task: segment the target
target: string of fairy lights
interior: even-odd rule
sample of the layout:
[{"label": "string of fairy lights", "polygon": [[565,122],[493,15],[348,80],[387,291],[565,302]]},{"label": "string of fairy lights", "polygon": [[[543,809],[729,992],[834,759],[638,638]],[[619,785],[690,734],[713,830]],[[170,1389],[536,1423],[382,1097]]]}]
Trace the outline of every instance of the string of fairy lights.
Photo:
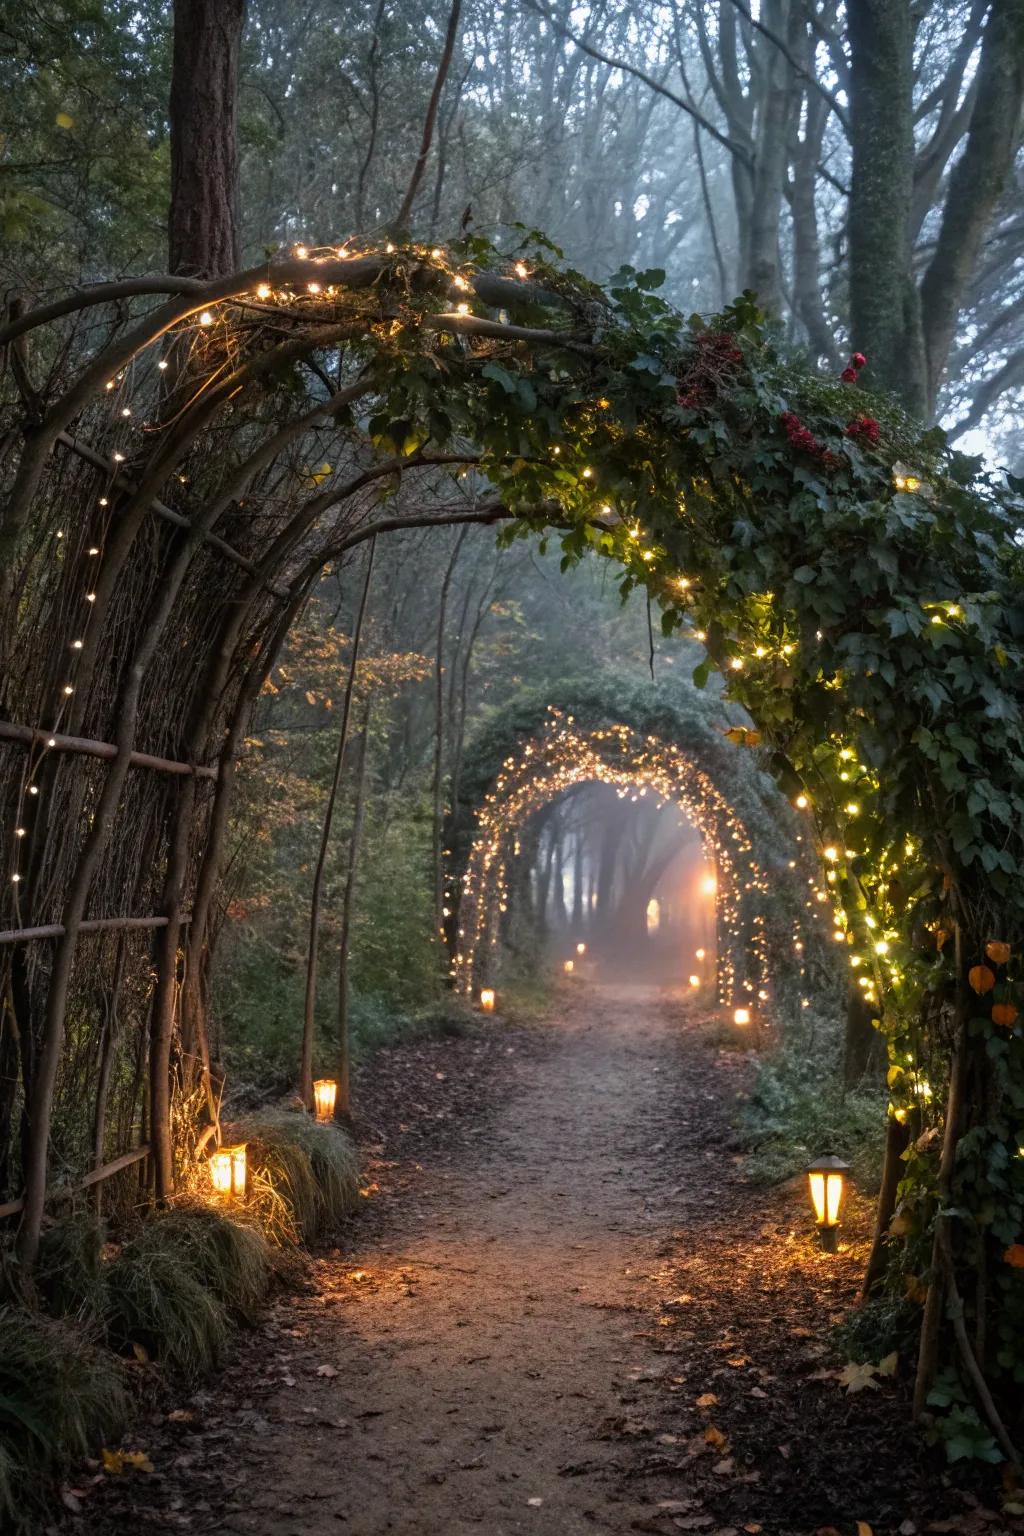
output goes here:
[{"label": "string of fairy lights", "polygon": [[[856,845],[855,822],[879,784],[850,743],[834,742],[837,772],[820,758],[818,782],[796,797],[795,806],[812,813],[826,880],[809,876],[808,911],[821,921],[831,912],[834,939],[850,948],[849,963],[866,1002],[875,1005],[899,983],[898,925],[884,892],[903,858],[915,854],[913,843],[875,858],[870,873],[853,872],[865,863]],[[297,322],[321,320],[336,312],[342,295],[350,306],[362,291],[345,286],[336,265],[369,256],[393,256],[432,268],[448,282],[449,320],[474,315],[476,266],[439,246],[387,243],[382,246],[296,244],[279,255],[250,289],[194,308],[171,332],[176,352],[199,377],[207,355],[214,373],[240,343],[243,322],[285,312]],[[97,501],[99,538],[87,544],[82,540],[81,610],[70,623],[66,677],[38,747],[30,751],[15,820],[11,877],[16,907],[27,861],[27,798],[40,796],[39,768],[72,704],[76,664],[100,615],[96,609],[104,540],[122,468],[135,457],[139,433],[156,430],[146,416],[159,395],[156,383],[169,366],[159,334],[101,384],[98,392],[111,402],[107,433],[110,470],[102,470]],[[609,399],[593,401],[577,442],[551,445],[577,495],[608,528],[621,527],[621,560],[651,591],[660,589],[681,612],[684,631],[701,644],[708,638],[701,624],[712,600],[698,577],[671,569],[667,553],[638,522],[624,520],[601,487],[599,471],[587,459],[587,435],[601,424],[615,425]],[[625,790],[627,781],[645,786],[712,828],[703,835],[720,842],[719,921],[726,932],[736,920],[745,885],[731,865],[734,855],[749,856],[749,840],[738,824],[730,830],[724,800],[719,808],[695,765],[676,761],[660,771],[655,754],[674,750],[646,742],[647,759],[613,771],[595,745],[579,739],[578,750],[588,770]],[[472,858],[486,862],[466,870],[470,885],[460,899],[467,916],[454,968],[460,983],[470,989],[489,904],[475,893],[493,881],[506,893],[499,815],[493,824],[483,821]],[[791,660],[802,643],[773,610],[773,593],[764,593],[756,638],[724,637],[714,662],[728,677],[757,688],[761,669]],[[923,603],[933,624],[958,623],[965,615],[955,602]],[[382,317],[378,308],[367,317],[370,329],[387,337],[404,328],[410,317]],[[547,785],[534,773],[535,795],[556,794],[569,765],[552,760]],[[899,463],[892,468],[895,492],[921,492],[921,479]],[[751,922],[751,950],[763,972],[764,917],[756,912]],[[524,281],[534,276],[525,260],[510,260],[501,265],[504,278]],[[523,784],[520,808],[509,799],[504,821],[522,818],[531,799]],[[720,985],[735,990],[734,960],[724,955]],[[791,941],[805,976],[805,941],[796,923]],[[64,529],[57,529],[55,557],[70,555]],[[832,796],[833,778],[853,792],[845,802]],[[507,799],[511,779],[494,792]],[[750,889],[763,891],[759,872]],[[516,763],[510,759],[505,775],[515,775]]]},{"label": "string of fairy lights", "polygon": [[488,955],[498,946],[500,919],[509,904],[509,859],[520,856],[522,828],[537,811],[579,784],[595,781],[613,786],[620,798],[654,796],[659,810],[674,808],[696,827],[703,841],[706,864],[714,869],[717,945],[717,995],[724,1005],[736,1000],[768,1002],[770,994],[764,909],[769,881],[754,855],[753,845],[744,823],[704,770],[678,747],[620,724],[586,732],[575,729],[574,717],[551,707],[539,735],[507,759],[477,812],[475,833],[460,882],[451,874],[447,889],[460,895],[452,973],[457,989],[472,997],[488,971]]}]

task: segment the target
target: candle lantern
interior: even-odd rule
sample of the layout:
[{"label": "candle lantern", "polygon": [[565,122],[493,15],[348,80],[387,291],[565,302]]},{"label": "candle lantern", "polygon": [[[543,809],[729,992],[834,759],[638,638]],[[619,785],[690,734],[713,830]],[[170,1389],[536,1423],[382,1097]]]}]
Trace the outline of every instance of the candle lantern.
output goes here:
[{"label": "candle lantern", "polygon": [[574,961],[571,959],[566,959],[563,963],[563,970],[566,975],[571,975],[574,970]]},{"label": "candle lantern", "polygon": [[482,988],[480,992],[480,1006],[482,1011],[489,1013],[495,1012],[496,998],[495,990],[491,988]]},{"label": "candle lantern", "polygon": [[741,1026],[748,1026],[751,1022],[751,1012],[749,1008],[743,1007],[737,1007],[734,1012],[734,1024]]},{"label": "candle lantern", "polygon": [[337,1080],[322,1079],[314,1081],[313,1086],[315,1114],[317,1121],[322,1122],[330,1121],[334,1115],[337,1093]]},{"label": "candle lantern", "polygon": [[836,1252],[839,1221],[850,1165],[836,1156],[827,1155],[812,1162],[807,1169],[810,1197],[822,1247],[829,1252]]},{"label": "candle lantern", "polygon": [[246,1157],[246,1142],[231,1146],[224,1146],[215,1150],[209,1157],[209,1166],[212,1185],[215,1193],[232,1198],[244,1198],[246,1187],[247,1162]]},{"label": "candle lantern", "polygon": [[576,948],[577,955],[582,956],[586,953],[587,946],[586,943],[581,941],[577,943]]},{"label": "candle lantern", "polygon": [[701,979],[699,975],[695,974],[691,974],[689,977],[689,984],[691,988],[699,988],[701,984]]}]

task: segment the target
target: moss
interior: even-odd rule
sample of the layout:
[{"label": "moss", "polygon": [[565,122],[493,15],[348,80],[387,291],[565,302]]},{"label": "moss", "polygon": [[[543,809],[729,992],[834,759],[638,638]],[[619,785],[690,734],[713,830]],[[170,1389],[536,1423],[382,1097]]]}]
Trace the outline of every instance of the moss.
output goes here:
[{"label": "moss", "polygon": [[119,1434],[127,1419],[129,1403],[120,1363],[81,1329],[19,1307],[0,1308],[0,1529],[29,1533],[41,1529],[46,1496],[53,1483],[76,1461]]}]

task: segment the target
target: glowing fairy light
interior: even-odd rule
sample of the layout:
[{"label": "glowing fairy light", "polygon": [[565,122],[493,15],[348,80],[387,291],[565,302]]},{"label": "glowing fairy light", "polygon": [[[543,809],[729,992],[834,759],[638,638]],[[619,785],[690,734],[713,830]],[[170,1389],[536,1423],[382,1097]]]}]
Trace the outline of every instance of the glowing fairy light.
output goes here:
[{"label": "glowing fairy light", "polygon": [[210,327],[213,323],[213,313],[208,309],[203,309],[198,316],[198,324],[203,327]]}]

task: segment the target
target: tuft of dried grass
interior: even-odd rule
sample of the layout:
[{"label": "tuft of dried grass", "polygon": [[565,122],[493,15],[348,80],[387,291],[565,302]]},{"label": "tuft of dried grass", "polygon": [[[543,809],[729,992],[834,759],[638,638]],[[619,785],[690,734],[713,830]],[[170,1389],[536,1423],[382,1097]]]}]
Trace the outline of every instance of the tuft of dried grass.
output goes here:
[{"label": "tuft of dried grass", "polygon": [[310,1243],[328,1236],[358,1204],[359,1168],[355,1145],[346,1131],[335,1124],[319,1124],[303,1111],[282,1109],[263,1111],[248,1118],[236,1128],[238,1137],[248,1142],[249,1182],[249,1204],[270,1240],[278,1244]]}]

